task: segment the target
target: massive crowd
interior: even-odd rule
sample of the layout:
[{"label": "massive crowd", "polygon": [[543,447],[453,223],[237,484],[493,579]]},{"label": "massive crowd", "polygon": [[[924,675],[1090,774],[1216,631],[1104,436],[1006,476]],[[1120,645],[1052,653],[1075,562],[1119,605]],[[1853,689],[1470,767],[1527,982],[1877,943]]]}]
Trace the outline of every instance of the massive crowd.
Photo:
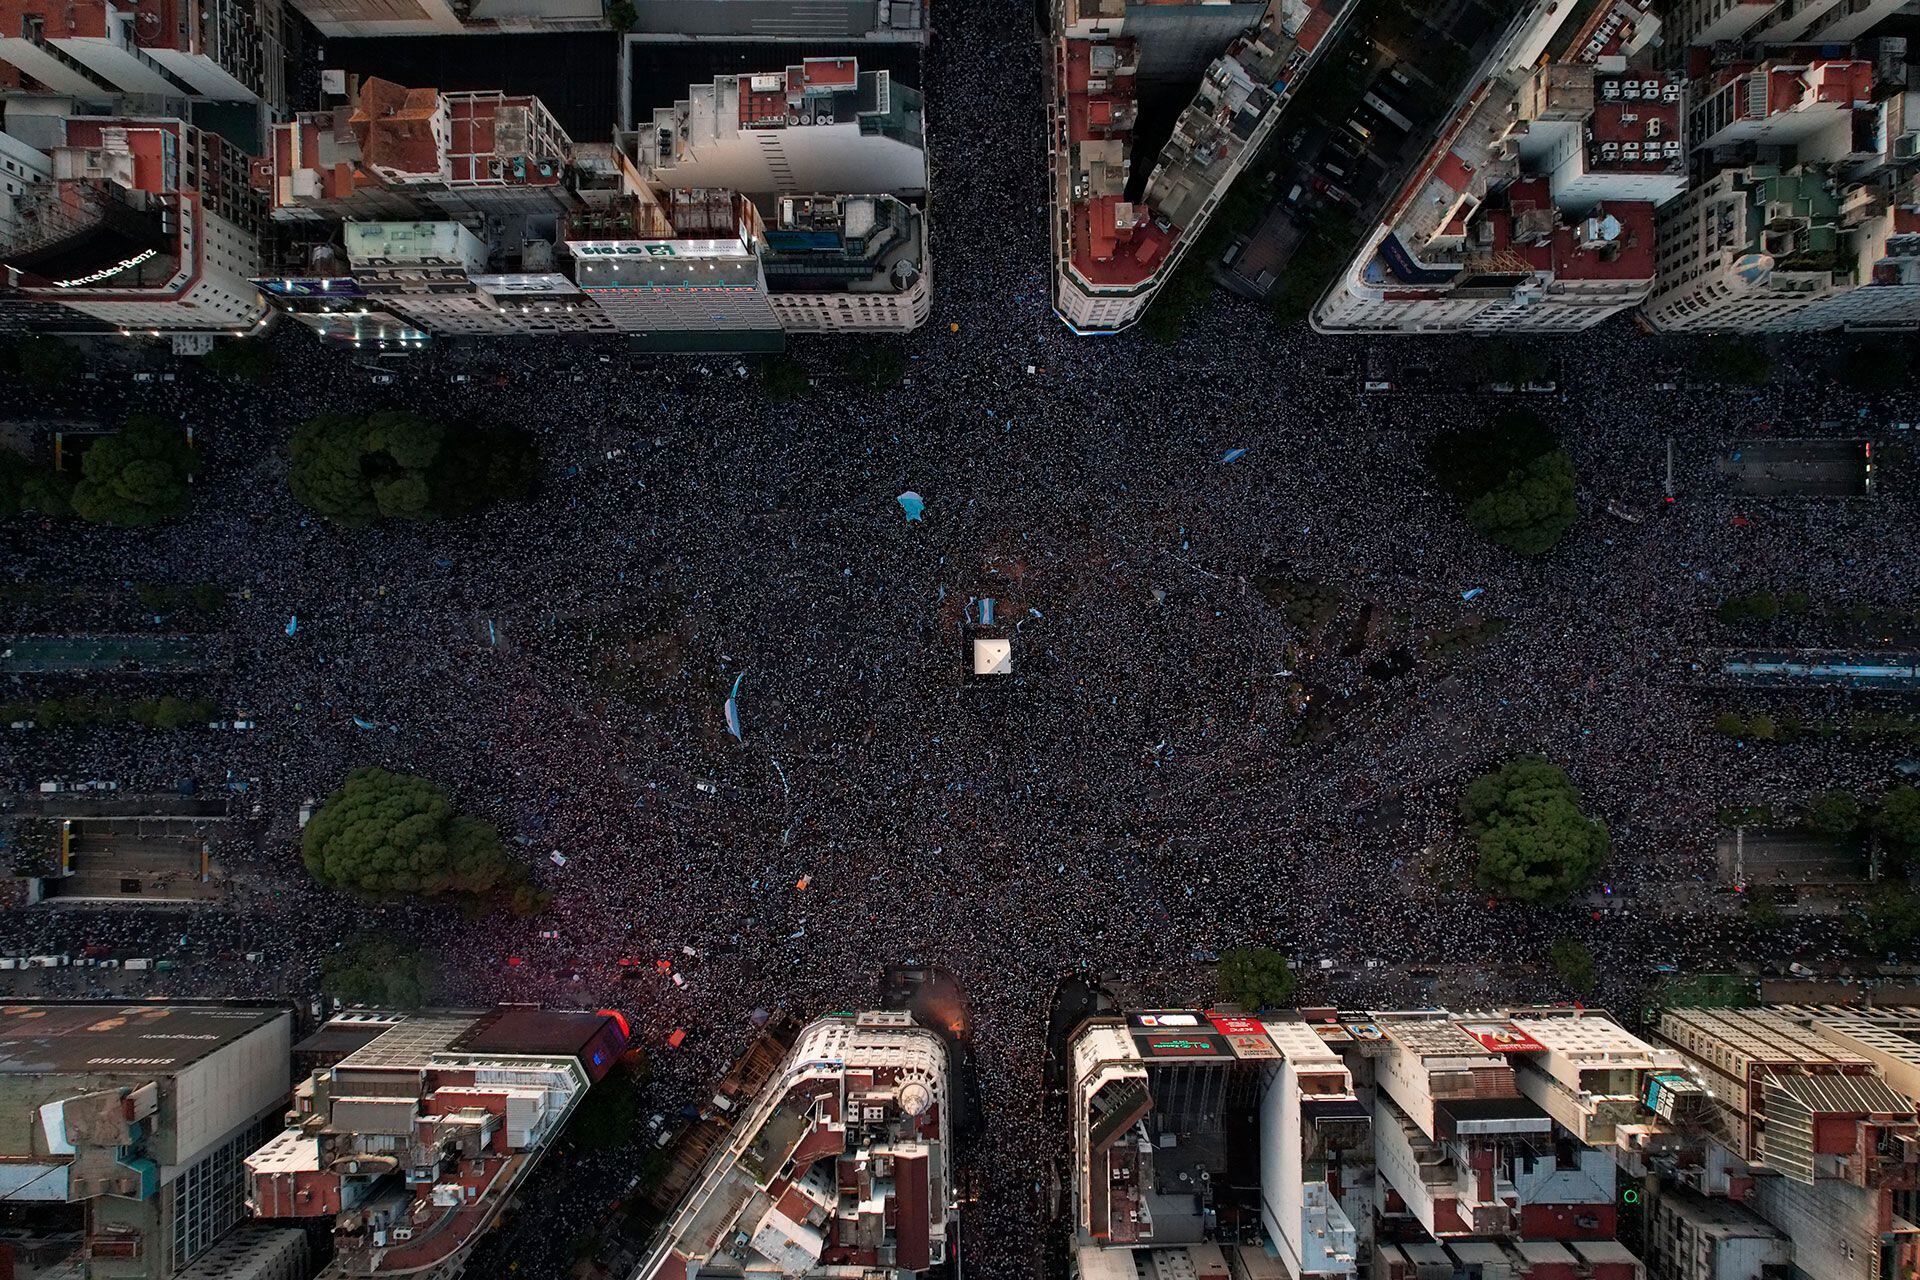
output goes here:
[{"label": "massive crowd", "polygon": [[[1430,435],[1490,411],[1476,393],[1362,394],[1363,343],[1274,328],[1250,306],[1219,298],[1180,345],[1071,338],[1048,311],[1038,51],[1024,9],[961,5],[929,56],[938,300],[899,389],[872,392],[837,376],[838,342],[797,343],[816,385],[799,403],[774,406],[729,357],[652,360],[549,345],[449,348],[400,363],[395,386],[372,384],[366,354],[280,334],[281,375],[266,389],[187,373],[176,384],[90,384],[85,413],[179,412],[207,455],[188,519],[132,533],[32,522],[8,528],[7,583],[82,583],[110,602],[127,582],[222,583],[235,667],[196,686],[257,722],[248,733],[101,731],[9,735],[5,773],[245,784],[221,850],[235,902],[188,912],[17,912],[0,921],[0,952],[139,940],[205,958],[151,987],[185,994],[306,993],[327,951],[365,928],[417,937],[438,959],[449,1001],[534,1000],[623,1008],[655,1061],[650,1110],[696,1100],[745,1040],[755,1008],[836,1009],[872,1000],[881,965],[911,959],[949,966],[970,992],[987,1124],[965,1239],[976,1275],[1022,1275],[1038,1258],[1053,1138],[1039,1122],[1047,999],[1063,972],[1122,973],[1168,999],[1205,999],[1208,952],[1263,943],[1364,976],[1325,997],[1386,999],[1409,966],[1459,966],[1545,989],[1537,959],[1561,931],[1587,938],[1618,994],[1653,961],[1722,957],[1738,935],[1718,915],[1667,915],[1711,876],[1717,807],[1794,800],[1821,784],[1883,785],[1887,760],[1829,743],[1751,750],[1718,735],[1685,662],[1715,638],[1712,606],[1736,589],[1801,586],[1853,600],[1907,600],[1900,462],[1872,502],[1744,501],[1729,494],[1715,462],[1754,433],[1878,431],[1897,409],[1840,390],[1804,340],[1764,393],[1688,385],[1685,348],[1619,325],[1546,343],[1564,390],[1539,401],[1580,468],[1582,519],[1552,555],[1524,563],[1476,538],[1422,470]],[[427,774],[513,837],[555,900],[539,918],[471,921],[449,906],[361,904],[317,891],[298,868],[296,813],[361,762]],[[342,530],[300,510],[283,482],[290,428],[315,412],[385,403],[533,429],[545,460],[541,496],[457,522]],[[1465,777],[1514,751],[1543,751],[1567,767],[1616,838],[1602,907],[1525,912],[1452,885],[1454,800]],[[1014,678],[965,684],[965,610],[983,595],[1014,639]],[[1325,627],[1298,629],[1254,585],[1265,574],[1337,588],[1342,607]],[[1377,659],[1484,616],[1513,624],[1476,649],[1383,668]],[[569,1232],[525,1230],[501,1238],[524,1275],[559,1274]],[[552,1172],[593,1204],[625,1185],[614,1155]],[[1444,370],[1466,343],[1397,346]],[[1305,736],[1302,690],[1341,708]],[[739,675],[740,741],[727,732],[721,705]],[[508,374],[507,387],[448,379],[474,367]],[[904,520],[897,494],[923,495],[925,519]],[[1676,502],[1662,502],[1669,436]]]}]

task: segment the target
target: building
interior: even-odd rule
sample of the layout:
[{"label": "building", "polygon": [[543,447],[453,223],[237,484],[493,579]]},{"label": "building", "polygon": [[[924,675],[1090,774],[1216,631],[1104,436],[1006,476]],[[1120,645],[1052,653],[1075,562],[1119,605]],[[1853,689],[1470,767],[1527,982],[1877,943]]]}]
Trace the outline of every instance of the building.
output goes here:
[{"label": "building", "polygon": [[74,314],[73,331],[97,331],[100,325],[155,334],[247,333],[266,321],[268,308],[252,281],[259,273],[260,200],[249,184],[247,158],[223,138],[177,119],[72,116],[58,119],[60,144],[49,152],[53,174],[13,198],[13,227],[0,246],[9,298],[58,308],[41,327],[63,332],[60,315]]},{"label": "building", "polygon": [[17,233],[16,202],[28,195],[30,188],[40,183],[53,180],[54,170],[51,156],[0,130],[0,244],[8,241]]},{"label": "building", "polygon": [[1646,306],[1647,319],[1658,330],[1797,331],[1843,328],[1906,328],[1920,325],[1920,188],[1914,163],[1920,158],[1920,95],[1901,84],[1877,85],[1874,64],[1859,58],[1777,57],[1758,62],[1742,59],[1715,67],[1695,83],[1692,116],[1706,178],[1662,217],[1658,283]]},{"label": "building", "polygon": [[1683,0],[1668,7],[1668,23],[1676,57],[1685,58],[1688,48],[1726,42],[1761,45],[1812,44],[1832,45],[1856,40],[1902,7],[1899,0]]},{"label": "building", "polygon": [[172,102],[195,99],[256,104],[273,113],[286,107],[281,0],[145,0],[141,1],[81,0],[56,5],[46,0],[0,0],[0,60],[51,92],[96,97],[103,93],[135,95]]},{"label": "building", "polygon": [[[55,1233],[80,1227],[76,1260],[90,1280],[162,1280],[217,1254],[218,1241],[243,1217],[242,1161],[279,1114],[288,1093],[292,1016],[282,1009],[190,1004],[87,1003],[14,1003],[0,1009],[0,1193],[10,1205],[27,1207]],[[283,1252],[286,1244],[254,1239],[227,1252],[271,1258]]]},{"label": "building", "polygon": [[556,255],[565,214],[582,206],[580,166],[590,157],[611,167],[610,147],[577,147],[538,98],[487,91],[451,93],[341,77],[341,103],[275,126],[268,154],[255,164],[254,179],[270,209],[269,268],[258,283],[279,309],[329,337],[360,342],[421,342],[428,337],[612,333],[614,326],[575,287]]},{"label": "building", "polygon": [[953,1225],[948,1062],[944,1041],[900,1011],[832,1015],[808,1024],[777,1071],[707,1160],[634,1273],[634,1280],[699,1280],[703,1277],[777,1274],[791,1278],[859,1275],[870,1280],[906,1280],[946,1261]]},{"label": "building", "polygon": [[607,27],[601,0],[288,0],[325,37],[373,37],[475,34],[513,34],[602,30]]},{"label": "building", "polygon": [[473,1245],[522,1185],[589,1088],[613,1069],[628,1040],[620,1015],[505,1005],[486,1012],[430,1012],[412,1015],[357,1011],[335,1016],[317,1036],[333,1052],[352,1039],[359,1044],[296,1086],[286,1128],[245,1158],[248,1206],[264,1219],[333,1218],[335,1255],[323,1277],[406,1275],[434,1279],[456,1275]]},{"label": "building", "polygon": [[[1326,332],[1578,331],[1640,304],[1655,286],[1656,211],[1687,188],[1682,81],[1640,68],[1661,27],[1645,0],[1613,0],[1592,9],[1537,0],[1518,17],[1446,124],[1313,314],[1313,326]],[[1567,22],[1576,11],[1590,15],[1577,29]]]},{"label": "building", "polygon": [[1648,1263],[1663,1280],[1789,1280],[1793,1247],[1786,1237],[1749,1209],[1732,1200],[1708,1198],[1679,1185],[1661,1187],[1652,1198],[1649,1228],[1646,1234]]},{"label": "building", "polygon": [[[1277,0],[1248,14],[1244,5],[1130,4],[1123,0],[1054,0],[1048,103],[1049,225],[1054,262],[1054,310],[1075,334],[1111,334],[1136,322],[1202,232],[1219,201],[1268,139],[1286,102],[1352,10],[1351,0]],[[1157,74],[1175,74],[1192,60],[1194,50],[1228,18],[1236,31],[1222,53],[1214,43],[1194,97],[1175,122],[1166,145],[1152,159],[1132,155],[1142,84]]]},{"label": "building", "polygon": [[1643,1280],[1641,1263],[1616,1240],[1619,1173],[1666,1123],[1648,1104],[1650,1082],[1665,1077],[1670,1113],[1701,1091],[1678,1073],[1679,1055],[1656,1050],[1595,1011],[1555,1008],[1469,1017],[1434,1011],[1364,1014],[1314,1010],[1259,1017],[1211,1011],[1157,1010],[1095,1015],[1071,1035],[1067,1106],[1072,1154],[1075,1272],[1085,1280],[1176,1277],[1371,1277],[1390,1280],[1461,1274]]},{"label": "building", "polygon": [[[1920,1117],[1913,1097],[1894,1086],[1914,1087],[1920,1057],[1910,1036],[1920,1029],[1920,1014],[1913,1010],[1855,1010],[1790,1006],[1758,1009],[1674,1009],[1661,1015],[1655,1038],[1677,1050],[1707,1086],[1715,1105],[1712,1120],[1689,1147],[1656,1162],[1661,1178],[1696,1194],[1725,1197],[1748,1208],[1790,1242],[1792,1272],[1819,1280],[1890,1280],[1920,1267],[1920,1227],[1896,1210],[1920,1187]],[[1763,1251],[1750,1224],[1739,1228],[1749,1254]]]},{"label": "building", "polygon": [[928,189],[924,114],[920,92],[895,81],[887,70],[861,72],[856,58],[807,58],[774,72],[722,76],[691,88],[687,98],[659,110],[625,140],[631,159],[649,183],[675,189],[725,189],[762,202],[781,195],[876,194],[921,199]]},{"label": "building", "polygon": [[776,220],[766,229],[764,263],[768,289],[767,299],[777,321],[785,332],[909,331],[924,323],[931,310],[932,278],[926,248],[925,218],[919,209],[886,194],[807,197],[783,196],[776,201]]},{"label": "building", "polygon": [[637,39],[661,42],[770,42],[819,43],[853,41],[926,43],[929,33],[923,0],[755,0],[637,0],[635,31]]}]

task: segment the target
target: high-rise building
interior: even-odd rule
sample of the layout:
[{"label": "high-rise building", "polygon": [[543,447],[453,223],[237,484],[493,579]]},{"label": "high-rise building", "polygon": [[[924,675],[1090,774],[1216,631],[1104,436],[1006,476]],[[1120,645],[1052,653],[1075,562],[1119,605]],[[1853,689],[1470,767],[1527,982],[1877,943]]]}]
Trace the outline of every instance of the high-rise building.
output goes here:
[{"label": "high-rise building", "polygon": [[746,1275],[805,1277],[858,1276],[872,1280],[906,1280],[946,1261],[954,1225],[949,1074],[945,1043],[902,1011],[833,1015],[806,1025],[784,1061],[706,1161],[633,1274],[633,1280],[699,1280]]},{"label": "high-rise building", "polygon": [[1071,1035],[1067,1105],[1072,1155],[1076,1270],[1088,1280],[1149,1276],[1374,1277],[1389,1280],[1478,1272],[1544,1280],[1584,1274],[1599,1280],[1642,1280],[1645,1268],[1616,1238],[1620,1164],[1633,1162],[1666,1122],[1648,1105],[1650,1082],[1664,1078],[1669,1113],[1681,1096],[1704,1096],[1679,1073],[1680,1055],[1655,1049],[1593,1010],[1553,1008],[1469,1017],[1434,1011],[1364,1014],[1317,1010],[1258,1017],[1212,1011],[1154,1010],[1095,1015]]},{"label": "high-rise building", "polygon": [[[1593,9],[1537,0],[1511,26],[1480,76],[1313,314],[1314,327],[1327,332],[1578,331],[1635,306],[1655,287],[1656,208],[1675,199],[1688,185],[1681,82],[1637,67],[1649,55],[1661,25],[1644,0],[1612,0]],[[1578,28],[1568,26],[1576,11],[1589,16]]]},{"label": "high-rise building", "polygon": [[632,159],[652,184],[679,189],[727,189],[761,201],[782,195],[879,194],[923,198],[927,189],[924,117],[920,92],[896,81],[888,70],[861,71],[855,57],[808,58],[778,71],[717,77],[712,83],[692,86],[687,97],[643,120],[628,142]]},{"label": "high-rise building", "polygon": [[119,0],[74,0],[56,5],[44,0],[0,0],[0,59],[53,92],[95,96],[104,92],[183,100],[196,98],[259,104],[272,111],[286,108],[281,0]]},{"label": "high-rise building", "polygon": [[1676,58],[1684,58],[1689,47],[1731,42],[1770,45],[1803,44],[1830,45],[1855,40],[1901,8],[1901,0],[1681,0],[1667,7],[1669,32]]},{"label": "high-rise building", "polygon": [[[621,334],[650,349],[779,350],[788,331],[909,330],[925,322],[932,301],[924,212],[887,188],[925,192],[917,96],[882,73],[859,73],[851,60],[812,60],[790,67],[801,125],[754,126],[731,142],[677,150],[651,130],[620,136],[617,147],[573,144],[537,99],[489,93],[444,94],[378,82],[342,83],[345,104],[279,125],[255,176],[273,212],[272,269],[259,281],[277,307],[328,336],[360,342],[420,342],[430,336]],[[760,184],[758,201],[736,186],[682,185],[693,174],[728,175]],[[754,77],[724,77],[694,94],[706,104]],[[812,93],[844,71],[843,91]],[[794,187],[802,177],[855,186]]]},{"label": "high-rise building", "polygon": [[325,37],[373,37],[466,34],[522,34],[606,29],[605,10],[599,0],[288,0]]},{"label": "high-rise building", "polygon": [[505,1005],[486,1012],[390,1013],[355,1011],[335,1016],[317,1036],[334,1053],[345,1043],[355,1047],[296,1086],[286,1128],[245,1158],[248,1203],[257,1218],[333,1218],[335,1255],[322,1277],[403,1275],[432,1280],[457,1274],[479,1236],[490,1227],[539,1162],[588,1089],[613,1069],[628,1040],[620,1015]]},{"label": "high-rise building", "polygon": [[[207,1257],[244,1214],[242,1160],[281,1112],[289,1088],[292,1016],[282,1009],[195,1004],[27,1003],[0,1008],[0,1199],[57,1230],[68,1218],[80,1227],[78,1260],[89,1280],[163,1280]],[[272,1259],[289,1248],[284,1236],[237,1241],[224,1255]]]},{"label": "high-rise building", "polygon": [[[1053,302],[1058,316],[1077,334],[1113,333],[1137,321],[1201,233],[1220,199],[1269,138],[1286,102],[1352,10],[1351,0],[1277,0],[1248,14],[1244,5],[1130,4],[1123,0],[1054,0],[1048,108],[1049,224],[1054,262]],[[1233,19],[1237,31],[1223,51],[1214,43],[1193,99],[1175,122],[1166,145],[1153,157],[1132,155],[1141,86],[1155,74],[1175,74],[1193,59],[1196,32],[1217,34],[1222,17]]]},{"label": "high-rise building", "polygon": [[1873,62],[1851,57],[1777,57],[1758,62],[1742,59],[1714,67],[1694,85],[1692,114],[1701,167],[1710,174],[1662,216],[1658,283],[1645,308],[1649,323],[1662,330],[1766,331],[1920,326],[1920,96],[1903,84],[1877,85]]},{"label": "high-rise building", "polygon": [[1714,1122],[1679,1156],[1657,1162],[1661,1176],[1702,1194],[1727,1197],[1748,1207],[1790,1241],[1793,1272],[1821,1280],[1891,1280],[1920,1268],[1920,1227],[1895,1211],[1920,1185],[1920,1117],[1913,1097],[1894,1087],[1888,1074],[1912,1088],[1920,1058],[1909,1036],[1920,1027],[1916,1011],[1779,1007],[1756,1009],[1672,1009],[1661,1015],[1655,1037],[1677,1050],[1708,1087],[1715,1106]]},{"label": "high-rise building", "polygon": [[249,184],[247,157],[224,139],[180,120],[74,116],[59,121],[61,144],[49,152],[54,174],[14,198],[13,228],[0,243],[9,293],[20,300],[60,307],[42,326],[60,331],[59,315],[70,313],[99,323],[75,323],[75,331],[95,331],[101,322],[121,330],[169,334],[246,333],[265,321],[268,308],[252,281],[259,269],[260,200]]},{"label": "high-rise building", "polygon": [[637,0],[634,31],[639,39],[673,44],[692,41],[773,43],[782,42],[819,44],[848,41],[925,43],[929,36],[923,0],[790,0]]}]

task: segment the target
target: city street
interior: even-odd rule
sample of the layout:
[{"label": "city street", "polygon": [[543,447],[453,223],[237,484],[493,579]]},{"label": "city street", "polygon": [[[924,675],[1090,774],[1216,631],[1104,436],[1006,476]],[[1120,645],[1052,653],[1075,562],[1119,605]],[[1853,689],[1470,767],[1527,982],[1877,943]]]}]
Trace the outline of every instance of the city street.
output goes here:
[{"label": "city street", "polygon": [[[756,1007],[815,1013],[878,1002],[888,964],[940,965],[957,978],[969,1010],[986,1136],[971,1150],[963,1250],[972,1276],[1030,1275],[1041,1258],[1052,1136],[1040,1118],[1048,1008],[1062,974],[1116,973],[1162,1001],[1210,999],[1208,955],[1244,942],[1278,947],[1303,961],[1306,998],[1392,999],[1413,966],[1453,966],[1519,998],[1561,994],[1540,960],[1554,937],[1577,933],[1601,961],[1601,999],[1630,1002],[1653,962],[1723,961],[1748,943],[1737,915],[1665,919],[1651,904],[1714,879],[1721,807],[1890,784],[1896,752],[1836,737],[1754,749],[1712,730],[1717,704],[1685,672],[1700,649],[1731,643],[1713,613],[1727,595],[1760,587],[1912,609],[1913,456],[1888,425],[1911,414],[1911,395],[1872,400],[1831,380],[1826,339],[1783,342],[1765,391],[1709,385],[1691,372],[1698,344],[1652,337],[1621,321],[1580,337],[1527,341],[1554,363],[1559,393],[1529,398],[1574,456],[1582,517],[1557,549],[1526,562],[1480,539],[1423,467],[1425,443],[1514,399],[1465,391],[1364,394],[1367,342],[1272,328],[1263,309],[1219,294],[1180,344],[1072,338],[1049,312],[1039,55],[1028,8],[985,3],[947,7],[927,64],[936,294],[932,321],[906,341],[907,385],[873,392],[842,376],[843,342],[795,342],[813,388],[782,406],[731,356],[637,360],[616,349],[528,342],[440,349],[380,365],[284,327],[278,380],[265,388],[190,372],[161,386],[110,375],[47,401],[6,385],[11,416],[119,421],[136,409],[189,421],[204,460],[186,519],[139,531],[23,519],[6,527],[6,628],[86,632],[87,608],[49,620],[27,584],[83,585],[110,603],[131,582],[219,583],[230,603],[192,628],[226,633],[231,671],[143,676],[9,675],[10,698],[97,691],[206,697],[253,718],[252,732],[74,729],[10,731],[0,741],[9,791],[52,777],[116,778],[128,790],[243,784],[216,848],[235,902],[180,910],[36,908],[0,918],[0,955],[107,944],[190,958],[174,973],[115,976],[129,994],[308,996],[322,955],[366,929],[417,940],[438,958],[449,1002],[536,1001],[622,1009],[654,1062],[648,1112],[698,1101],[749,1036]],[[361,763],[430,776],[513,839],[554,903],[539,917],[466,919],[455,906],[362,903],[315,889],[299,863],[297,813]],[[533,431],[543,457],[538,498],[447,523],[334,528],[296,505],[285,483],[290,432],[315,413],[387,407]],[[1520,751],[1563,764],[1614,837],[1602,908],[1493,906],[1475,891],[1453,813],[1465,780]],[[572,1256],[547,1211],[590,1217],[625,1188],[639,1149],[548,1166],[519,1218],[486,1241],[473,1275],[561,1276]],[[1738,494],[1718,460],[1754,433],[1880,440],[1875,494],[1867,499]],[[963,613],[985,595],[1013,638],[1014,676],[990,688],[963,684]],[[1339,600],[1329,620],[1300,627],[1260,586],[1310,582]],[[1473,344],[1403,339],[1427,368],[1464,366]],[[5,975],[19,991],[82,990],[79,970]],[[449,379],[472,367],[504,373],[505,387]],[[740,741],[722,717],[737,676]],[[909,489],[925,499],[918,523],[896,501]],[[1804,958],[1833,945],[1812,921]],[[684,988],[652,967],[673,956]],[[1671,435],[1675,501],[1663,501]]]}]

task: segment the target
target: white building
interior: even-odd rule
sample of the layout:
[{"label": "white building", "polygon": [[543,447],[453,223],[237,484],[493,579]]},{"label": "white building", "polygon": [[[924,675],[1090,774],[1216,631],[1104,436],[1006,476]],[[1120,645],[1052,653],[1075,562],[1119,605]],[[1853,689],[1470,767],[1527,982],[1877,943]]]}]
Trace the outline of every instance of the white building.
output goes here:
[{"label": "white building", "polygon": [[7,242],[15,230],[15,199],[25,196],[32,186],[52,179],[54,175],[52,160],[47,154],[4,132],[0,132],[0,243]]},{"label": "white building", "polygon": [[1136,79],[1163,54],[1183,62],[1191,46],[1182,31],[1213,31],[1226,9],[1188,4],[1130,6],[1122,0],[1054,0],[1048,105],[1049,225],[1054,263],[1053,299],[1057,315],[1077,334],[1115,333],[1137,321],[1202,232],[1221,198],[1267,140],[1287,100],[1352,10],[1351,0],[1276,0],[1259,20],[1207,63],[1197,92],[1156,157],[1138,202],[1125,198],[1133,163],[1132,134],[1138,112]]},{"label": "white building", "polygon": [[16,201],[13,230],[0,253],[14,288],[29,299],[54,303],[128,332],[173,333],[246,333],[265,320],[268,308],[252,281],[259,269],[259,204],[245,181],[244,156],[217,137],[178,120],[73,117],[64,121],[64,145],[53,151],[54,176]]},{"label": "white building", "polygon": [[953,1229],[950,1094],[946,1046],[903,1011],[833,1015],[806,1025],[785,1060],[707,1161],[633,1274],[633,1280],[702,1280],[746,1274],[790,1277],[862,1276],[878,1280],[907,1280],[946,1260]]},{"label": "white building", "polygon": [[1920,198],[1909,173],[1909,161],[1920,142],[1920,93],[1898,92],[1873,100],[1869,64],[1841,60],[1810,64],[1766,63],[1750,70],[1732,69],[1694,114],[1717,146],[1765,156],[1720,171],[1668,210],[1661,224],[1658,284],[1645,306],[1649,323],[1661,330],[1750,332],[1901,328],[1920,326]]},{"label": "white building", "polygon": [[784,194],[851,193],[922,197],[927,187],[923,109],[919,92],[895,81],[887,70],[861,72],[854,58],[816,58],[770,73],[726,76],[691,88],[689,96],[641,123],[632,141],[634,160],[649,182],[678,189],[719,188],[762,199]]},{"label": "white building", "polygon": [[1584,26],[1565,29],[1576,7],[1538,0],[1514,22],[1458,109],[1313,315],[1313,325],[1324,332],[1580,331],[1643,301],[1655,285],[1655,208],[1674,200],[1687,186],[1681,86],[1671,77],[1634,70],[1629,61],[1649,49],[1661,24],[1638,0],[1615,0],[1592,11]]},{"label": "white building", "polygon": [[285,108],[281,0],[147,0],[72,0],[55,5],[48,0],[0,0],[0,58],[56,92],[98,96],[103,86],[121,93],[175,100],[196,97]]}]

